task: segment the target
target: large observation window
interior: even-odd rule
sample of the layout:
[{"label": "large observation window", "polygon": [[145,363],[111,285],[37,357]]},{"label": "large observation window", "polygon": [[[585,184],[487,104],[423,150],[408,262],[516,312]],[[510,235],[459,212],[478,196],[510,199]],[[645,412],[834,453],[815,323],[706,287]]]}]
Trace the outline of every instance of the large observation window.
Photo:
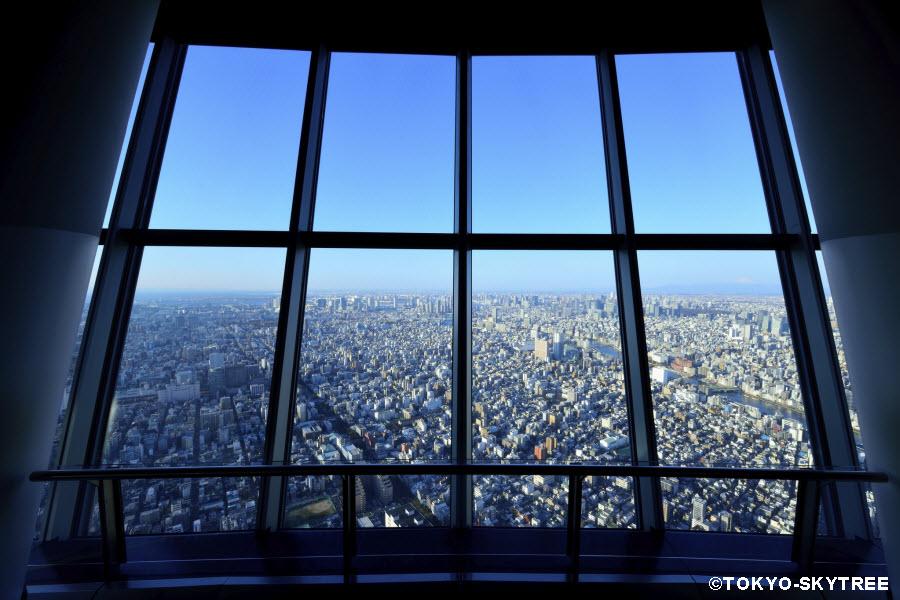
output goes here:
[{"label": "large observation window", "polygon": [[[805,473],[758,476],[744,470],[854,467],[830,463],[824,447],[839,444],[811,427],[838,418],[813,399],[826,387],[801,341],[836,318],[807,304],[819,292],[795,274],[816,272],[810,231],[789,231],[775,218],[782,202],[760,177],[770,159],[752,102],[746,68],[772,69],[768,53],[600,54],[596,56],[467,56],[283,50],[180,45],[170,40],[154,49],[158,70],[147,72],[149,94],[131,141],[162,162],[129,167],[148,179],[119,193],[120,207],[141,218],[110,224],[122,236],[104,249],[111,270],[98,280],[98,290],[118,299],[95,319],[107,319],[104,360],[86,361],[98,383],[77,393],[75,402],[96,403],[96,422],[70,423],[69,438],[96,465],[144,467],[227,465],[238,468],[235,476],[127,480],[122,483],[122,515],[126,535],[268,530],[416,529],[413,536],[447,527],[555,536],[554,529],[584,529],[587,536],[658,528],[722,533],[793,534]],[[663,477],[595,472],[601,467],[656,465],[741,468],[735,477]],[[310,475],[242,476],[240,468],[263,464],[286,465]],[[834,367],[853,398],[838,335]],[[160,84],[166,66],[180,85]],[[847,422],[859,434],[853,402]],[[861,443],[848,450],[864,464]],[[92,455],[91,430],[102,433]],[[96,510],[87,529],[99,527]]]}]

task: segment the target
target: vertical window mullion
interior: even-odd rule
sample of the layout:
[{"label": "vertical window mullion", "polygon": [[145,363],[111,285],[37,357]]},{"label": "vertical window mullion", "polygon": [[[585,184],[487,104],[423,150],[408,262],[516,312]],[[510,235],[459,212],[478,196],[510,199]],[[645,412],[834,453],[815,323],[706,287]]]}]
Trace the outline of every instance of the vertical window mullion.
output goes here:
[{"label": "vertical window mullion", "polygon": [[[615,57],[612,52],[602,51],[597,57],[598,81],[603,129],[612,227],[613,233],[621,237],[622,243],[614,250],[616,274],[617,298],[619,310],[632,457],[633,464],[657,464],[656,436],[651,393],[636,247],[634,241],[634,228],[624,140],[615,67]],[[643,530],[655,530],[663,528],[659,478],[638,477],[635,483],[635,500],[640,526]]]},{"label": "vertical window mullion", "polygon": [[[269,414],[266,426],[265,464],[285,464],[290,462],[291,438],[302,337],[310,251],[303,234],[312,230],[317,174],[320,155],[325,112],[330,54],[323,46],[312,53],[304,108],[290,228],[292,235],[287,253],[273,372],[273,382],[269,403]],[[257,525],[258,529],[275,530],[281,526],[285,489],[285,477],[269,477],[262,480]]]},{"label": "vertical window mullion", "polygon": [[[457,54],[454,221],[454,233],[457,237],[457,245],[454,251],[454,271],[453,292],[454,296],[453,367],[453,395],[454,402],[452,428],[454,463],[465,464],[470,460],[472,435],[471,410],[471,251],[468,234],[472,231],[471,206],[471,55],[467,51]],[[472,478],[466,475],[456,475],[452,477],[451,496],[452,525],[457,528],[471,526],[472,508]]]},{"label": "vertical window mullion", "polygon": [[[798,175],[767,51],[758,45],[737,54],[738,60],[773,230],[775,234],[792,234],[795,238],[786,249],[778,251],[778,261],[794,343],[804,402],[817,467],[857,467],[858,462],[822,285],[815,258],[815,246],[804,204]],[[865,537],[869,536],[865,515],[865,499],[860,484],[845,482],[835,484],[833,494],[822,495],[831,509],[827,515],[834,531],[847,537]]]},{"label": "vertical window mullion", "polygon": [[[106,422],[114,389],[119,357],[123,346],[143,248],[119,234],[124,230],[147,227],[187,47],[167,38],[155,44],[125,159],[97,278],[94,295],[85,329],[64,437],[61,444],[59,466],[76,467],[95,463],[101,458]],[[48,513],[46,536],[49,540],[77,535],[90,514],[92,495],[85,484],[67,483],[55,485]]]}]

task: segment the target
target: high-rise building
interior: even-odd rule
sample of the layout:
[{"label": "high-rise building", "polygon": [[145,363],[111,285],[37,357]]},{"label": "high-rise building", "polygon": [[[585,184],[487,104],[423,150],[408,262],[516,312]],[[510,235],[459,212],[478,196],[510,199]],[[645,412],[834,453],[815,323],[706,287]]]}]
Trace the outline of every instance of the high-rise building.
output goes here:
[{"label": "high-rise building", "polygon": [[719,531],[727,533],[732,531],[733,525],[733,518],[732,513],[726,510],[721,510],[718,515],[719,525]]},{"label": "high-rise building", "polygon": [[553,335],[552,356],[554,360],[562,360],[567,340],[565,333],[561,331],[556,331]]},{"label": "high-rise building", "polygon": [[706,517],[706,500],[702,496],[698,495],[692,499],[691,522],[691,527],[692,529],[703,525]]},{"label": "high-rise building", "polygon": [[392,502],[394,497],[393,490],[393,486],[390,475],[375,475],[373,483],[373,487],[376,497],[381,503],[386,504]]},{"label": "high-rise building", "polygon": [[355,507],[358,514],[364,511],[366,507],[366,494],[362,477],[357,475],[355,478]]}]

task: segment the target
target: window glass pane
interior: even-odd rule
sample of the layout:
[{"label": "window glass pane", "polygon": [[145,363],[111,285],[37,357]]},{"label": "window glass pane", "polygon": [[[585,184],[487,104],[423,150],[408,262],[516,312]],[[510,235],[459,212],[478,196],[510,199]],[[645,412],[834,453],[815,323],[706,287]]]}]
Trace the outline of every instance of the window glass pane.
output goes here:
[{"label": "window glass pane", "polygon": [[448,251],[313,249],[311,255],[291,453],[293,462],[438,461],[449,460],[451,441],[452,334],[452,253]]},{"label": "window glass pane", "polygon": [[809,439],[788,321],[774,252],[675,252],[641,251],[639,255],[645,317],[645,325],[658,438],[660,461],[667,464],[746,466],[810,466]]},{"label": "window glass pane", "polygon": [[[774,252],[747,251],[735,252],[641,251],[639,255],[647,343],[659,458],[662,464],[749,467],[811,467],[810,441],[785,305]],[[778,498],[757,493],[759,506],[778,507],[783,490],[773,483],[771,490]],[[697,495],[707,494],[706,487],[697,486]],[[745,508],[751,512],[757,504],[750,502]],[[663,498],[671,501],[673,496],[664,491]],[[785,484],[784,489],[793,494],[793,487]]]},{"label": "window glass pane", "polygon": [[596,65],[593,57],[547,56],[543,57],[477,57],[472,60],[472,158],[473,230],[477,232],[602,233],[610,231],[605,165]]},{"label": "window glass pane", "polygon": [[630,461],[627,408],[625,400],[613,263],[609,252],[525,251],[475,251],[472,260],[473,283],[472,384],[473,453],[476,460],[559,462],[576,461]]},{"label": "window glass pane", "polygon": [[733,53],[619,55],[616,61],[635,226],[636,231],[648,233],[754,233],[771,231],[736,59]]},{"label": "window glass pane", "polygon": [[474,476],[474,499],[473,526],[525,527],[565,527],[567,518],[568,494],[568,481],[566,477],[551,475],[507,476]]},{"label": "window glass pane", "polygon": [[[385,505],[383,518],[385,527],[450,526],[450,479],[446,476],[426,475],[390,476],[392,492],[390,503],[380,500]],[[372,508],[367,507],[367,511],[374,512],[378,509],[377,502]],[[374,525],[379,526],[373,517]]]},{"label": "window glass pane", "polygon": [[[173,466],[197,464],[250,464],[262,461],[285,250],[262,248],[202,248],[152,247],[145,249],[120,366],[104,446],[104,463],[149,466]],[[257,482],[251,478],[192,482],[186,489],[172,481],[123,481],[126,522],[134,525],[127,533],[192,532],[198,519],[202,531],[219,531],[250,524],[255,519]],[[170,526],[165,517],[176,510],[189,511]],[[141,514],[159,507],[159,520],[153,512],[149,521]],[[223,513],[220,499],[228,508]]]},{"label": "window glass pane", "polygon": [[[259,478],[247,477],[230,478],[165,479],[161,480],[122,480],[122,496],[125,531],[127,535],[196,533],[210,533],[254,529],[256,522]],[[94,510],[89,525],[91,531],[100,531],[99,510]]]},{"label": "window glass pane", "polygon": [[134,123],[154,46],[151,42],[148,48],[133,101],[122,147],[120,153],[107,207],[104,219],[103,227],[109,227],[111,215],[115,198],[117,193],[122,170]]},{"label": "window glass pane", "polygon": [[[357,497],[362,496],[363,502],[357,504],[357,526],[365,528],[376,527],[380,528],[448,526],[450,517],[449,478],[445,476],[402,476],[373,475],[357,478]],[[361,484],[362,492],[358,491]]]},{"label": "window glass pane", "polygon": [[170,128],[150,222],[150,227],[167,228],[286,230],[289,225],[309,62],[309,52],[242,48],[191,46],[188,51]]},{"label": "window glass pane", "polygon": [[582,526],[586,528],[637,528],[637,519],[633,491],[633,482],[631,477],[610,477],[586,476],[583,483],[582,500]]},{"label": "window glass pane", "polygon": [[[851,381],[834,304],[821,251],[817,251],[816,256],[826,298],[829,316],[843,385],[847,401],[850,422],[856,446],[859,464],[866,469],[866,454],[861,435],[858,413],[856,409]],[[864,483],[864,487],[871,525],[875,536],[879,536],[879,529],[874,495],[870,483]]]},{"label": "window glass pane", "polygon": [[[103,247],[99,246],[96,252],[78,327],[74,347],[58,414],[50,456],[48,460],[48,468],[54,468],[59,456],[63,430],[68,412],[68,407],[71,397],[77,360],[86,323],[87,316],[93,293]],[[40,539],[46,519],[50,492],[50,483],[46,482],[41,484],[42,488],[35,526],[35,540]]]},{"label": "window glass pane", "polygon": [[455,58],[448,56],[431,56],[334,53],[330,63],[326,113],[316,201],[315,230],[450,232],[453,225],[455,128]]},{"label": "window glass pane", "polygon": [[[287,528],[342,528],[342,480],[340,476],[308,476],[288,478],[283,526]],[[357,511],[362,504],[362,498],[357,502]]]},{"label": "window glass pane", "polygon": [[774,51],[770,51],[770,56],[780,100],[786,123],[790,141],[791,147],[798,172],[799,180],[812,233],[818,232],[809,198],[809,194],[797,145],[790,113],[787,103],[781,78],[777,62],[775,58]]},{"label": "window glass pane", "polygon": [[[355,477],[355,507],[358,527],[365,528],[449,526],[450,510],[450,489],[448,477],[431,475],[366,475]],[[290,478],[288,488],[288,499],[284,523],[287,528],[329,528],[342,527],[342,489],[340,477],[319,477]]]},{"label": "window glass pane", "polygon": [[703,479],[677,478],[662,478],[660,483],[663,497],[663,518],[667,528],[672,529],[732,533],[792,534],[794,525],[796,505],[796,482],[791,480]]}]

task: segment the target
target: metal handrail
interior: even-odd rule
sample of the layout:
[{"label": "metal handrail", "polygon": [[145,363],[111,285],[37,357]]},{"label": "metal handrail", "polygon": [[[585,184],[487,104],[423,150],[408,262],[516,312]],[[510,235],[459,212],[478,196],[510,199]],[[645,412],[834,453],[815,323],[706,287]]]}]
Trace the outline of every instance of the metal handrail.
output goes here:
[{"label": "metal handrail", "polygon": [[115,467],[64,468],[35,471],[30,474],[30,480],[36,482],[90,481],[98,484],[102,548],[106,578],[118,577],[120,565],[126,562],[126,551],[121,489],[121,480],[220,477],[282,477],[316,475],[342,476],[343,536],[344,581],[354,581],[354,560],[357,548],[354,491],[356,475],[418,474],[423,475],[508,475],[555,474],[567,477],[569,488],[566,525],[566,553],[569,559],[569,579],[578,580],[581,551],[581,493],[584,476],[666,477],[731,479],[796,480],[798,485],[791,558],[804,570],[812,566],[817,528],[821,485],[827,482],[887,482],[885,473],[852,469],[795,468],[781,469],[771,468],[675,466],[639,464],[586,464],[582,463],[540,464],[472,462],[467,463],[380,463],[215,465],[172,467]]},{"label": "metal handrail", "polygon": [[451,463],[335,463],[267,465],[211,465],[156,467],[109,466],[39,470],[31,473],[30,481],[66,481],[156,479],[251,476],[256,477],[278,476],[282,477],[316,475],[426,475],[545,475],[660,477],[818,481],[885,482],[889,480],[884,473],[856,469],[713,467],[633,464],[553,463],[528,464],[511,463],[472,462],[463,464]]}]

